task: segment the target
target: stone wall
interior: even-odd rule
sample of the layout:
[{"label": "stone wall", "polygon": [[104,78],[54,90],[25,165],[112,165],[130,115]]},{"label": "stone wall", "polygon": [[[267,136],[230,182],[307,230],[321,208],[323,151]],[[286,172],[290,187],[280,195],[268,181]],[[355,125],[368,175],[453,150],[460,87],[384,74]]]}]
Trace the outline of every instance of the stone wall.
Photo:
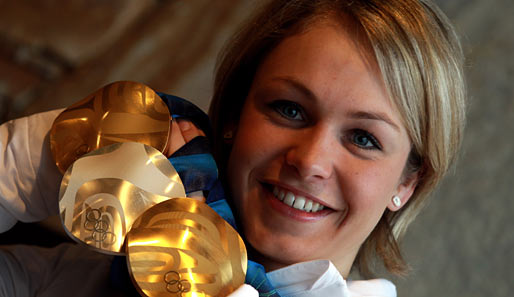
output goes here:
[{"label": "stone wall", "polygon": [[443,184],[433,198],[431,203],[413,224],[405,239],[404,248],[414,270],[408,279],[398,281],[399,296],[465,296],[469,297],[490,296],[512,296],[514,289],[514,277],[509,273],[514,260],[514,69],[514,1],[510,0],[438,0],[441,6],[455,24],[461,34],[467,58],[467,74],[469,89],[468,120],[462,154],[454,172]]},{"label": "stone wall", "polygon": [[[252,11],[255,2],[250,0],[194,1],[151,0],[123,1],[62,0],[58,1],[3,1],[0,12],[0,122],[23,115],[65,106],[82,98],[104,84],[117,80],[133,80],[145,83],[155,89],[189,98],[206,110],[212,89],[212,74],[216,54],[237,25]],[[407,257],[413,268],[410,277],[395,280],[400,296],[512,296],[514,281],[509,269],[514,260],[514,198],[514,29],[514,0],[437,0],[461,33],[467,57],[467,75],[469,83],[469,117],[462,154],[453,174],[446,180],[434,196],[431,203],[409,230],[403,245]]]}]

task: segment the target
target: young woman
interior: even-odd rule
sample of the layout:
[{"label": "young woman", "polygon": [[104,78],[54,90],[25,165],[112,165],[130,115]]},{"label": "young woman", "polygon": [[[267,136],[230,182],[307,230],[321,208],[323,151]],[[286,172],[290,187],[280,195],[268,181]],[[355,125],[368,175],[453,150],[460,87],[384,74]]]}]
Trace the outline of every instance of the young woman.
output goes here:
[{"label": "young woman", "polygon": [[[462,137],[465,96],[460,45],[448,20],[430,1],[406,0],[379,1],[295,0],[275,0],[266,5],[231,41],[220,60],[210,112],[214,130],[214,152],[229,199],[252,259],[264,265],[273,286],[282,296],[361,296],[365,295],[394,296],[394,287],[386,281],[345,282],[353,266],[358,268],[363,276],[370,277],[372,257],[377,256],[391,273],[402,274],[408,270],[397,243],[454,160]],[[181,123],[185,142],[201,132],[193,126]]]},{"label": "young woman", "polygon": [[232,138],[216,142],[215,152],[246,240],[254,249],[254,255],[270,270],[311,259],[330,259],[345,278],[355,265],[363,275],[371,275],[371,257],[377,255],[391,273],[404,274],[408,268],[401,255],[397,242],[425,203],[427,197],[443,177],[455,158],[461,141],[464,119],[465,92],[462,69],[463,58],[459,42],[449,22],[431,1],[273,1],[248,23],[232,41],[222,57],[216,78],[216,87],[210,111],[216,141],[232,134]]}]

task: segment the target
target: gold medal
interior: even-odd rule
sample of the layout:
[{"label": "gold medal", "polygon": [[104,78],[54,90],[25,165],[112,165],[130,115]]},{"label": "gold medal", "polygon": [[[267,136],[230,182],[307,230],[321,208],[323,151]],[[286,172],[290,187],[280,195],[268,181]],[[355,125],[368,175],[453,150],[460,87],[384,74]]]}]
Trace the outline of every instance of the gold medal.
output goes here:
[{"label": "gold medal", "polygon": [[101,252],[112,254],[127,254],[129,270],[133,281],[141,294],[152,297],[163,296],[191,297],[196,296],[226,296],[244,283],[247,266],[247,255],[244,243],[239,235],[227,222],[205,203],[185,197],[185,189],[175,169],[162,153],[168,141],[171,117],[167,107],[158,95],[145,85],[133,82],[116,82],[102,88],[62,112],[55,120],[50,133],[51,151],[57,166],[64,174],[59,195],[59,205],[61,218],[66,231],[75,241],[84,243]]},{"label": "gold medal", "polygon": [[167,107],[158,95],[146,85],[134,82],[123,81],[110,84],[102,88],[66,109],[55,119],[50,134],[50,142],[52,155],[58,167],[62,173],[77,159],[81,156],[98,148],[115,143],[126,142],[139,142],[153,147],[162,152],[165,148],[169,133],[171,116]]},{"label": "gold medal", "polygon": [[72,164],[65,173],[61,185],[59,197],[59,203],[61,218],[66,231],[75,240],[86,244],[102,252],[114,254],[122,253],[121,249],[125,240],[125,236],[130,230],[134,221],[145,211],[156,204],[174,197],[185,197],[185,190],[178,174],[164,155],[152,147],[139,143],[126,142],[103,147],[83,156]]},{"label": "gold medal", "polygon": [[232,292],[244,283],[247,266],[247,255],[244,243],[240,236],[227,222],[205,203],[189,198],[177,198],[163,202],[152,207],[136,220],[127,236],[127,249],[129,269],[132,278],[141,293],[149,297],[166,296],[186,297],[199,296],[226,296]]}]

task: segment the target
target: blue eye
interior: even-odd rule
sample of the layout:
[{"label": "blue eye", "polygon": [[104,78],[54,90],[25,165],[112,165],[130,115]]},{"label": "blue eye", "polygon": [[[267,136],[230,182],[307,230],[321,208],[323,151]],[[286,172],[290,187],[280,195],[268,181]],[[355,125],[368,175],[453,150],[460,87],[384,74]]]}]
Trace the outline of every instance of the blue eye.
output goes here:
[{"label": "blue eye", "polygon": [[373,135],[363,130],[358,129],[354,131],[351,138],[351,141],[356,145],[362,148],[367,149],[381,149],[381,146]]},{"label": "blue eye", "polygon": [[300,121],[304,120],[304,116],[302,114],[302,110],[301,106],[293,102],[288,101],[284,100],[277,100],[279,101],[275,101],[270,104],[272,108],[276,111],[282,116],[287,119]]}]

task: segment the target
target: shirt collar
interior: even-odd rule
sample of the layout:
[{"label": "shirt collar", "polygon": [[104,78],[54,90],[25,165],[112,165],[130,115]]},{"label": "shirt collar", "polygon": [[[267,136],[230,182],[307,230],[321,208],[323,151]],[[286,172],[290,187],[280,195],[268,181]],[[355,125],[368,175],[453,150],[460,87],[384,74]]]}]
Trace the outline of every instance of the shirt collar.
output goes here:
[{"label": "shirt collar", "polygon": [[383,279],[348,281],[344,279],[334,265],[328,260],[314,260],[295,264],[267,273],[268,278],[281,296],[300,297],[310,296],[314,297],[318,296],[323,297],[329,296],[350,297],[363,297],[367,296],[386,297],[396,297],[396,288],[390,281]]}]

